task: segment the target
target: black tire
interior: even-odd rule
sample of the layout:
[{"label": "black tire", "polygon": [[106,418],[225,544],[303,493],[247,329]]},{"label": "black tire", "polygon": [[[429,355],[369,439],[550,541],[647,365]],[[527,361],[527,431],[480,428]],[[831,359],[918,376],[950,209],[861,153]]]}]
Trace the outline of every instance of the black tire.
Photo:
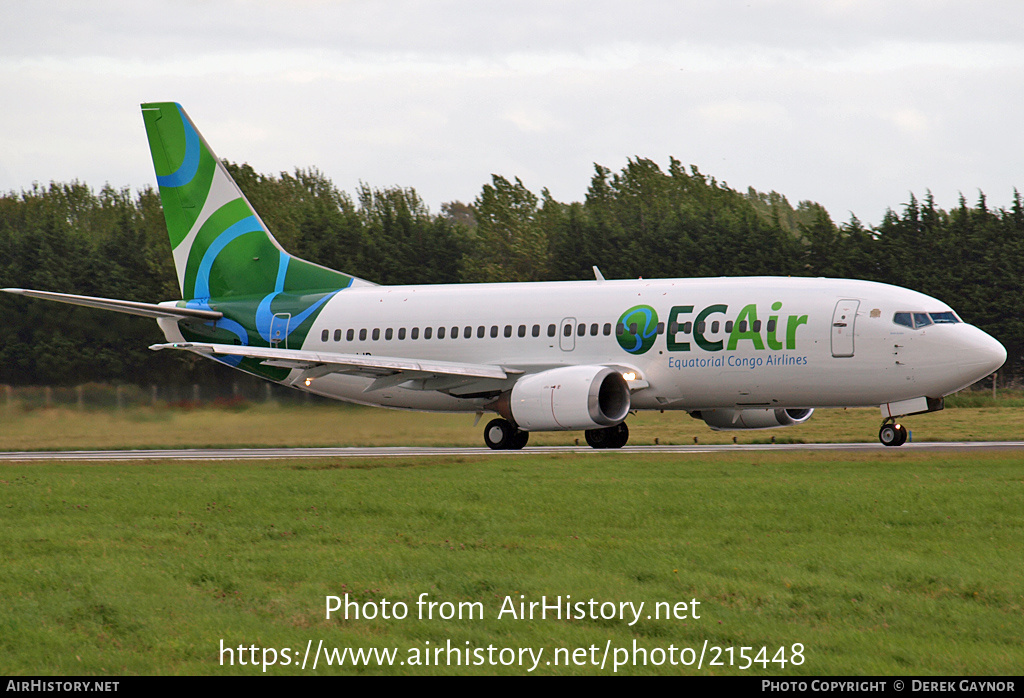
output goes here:
[{"label": "black tire", "polygon": [[520,450],[527,445],[529,438],[529,432],[520,430],[517,429],[511,441],[509,448],[513,450]]},{"label": "black tire", "polygon": [[909,436],[909,432],[904,425],[897,425],[897,429],[898,433],[897,442],[894,446],[901,446],[907,442]]},{"label": "black tire", "polygon": [[[896,424],[883,424],[880,429],[879,434],[879,439],[883,446],[892,447],[901,445],[902,441],[900,441],[900,432]],[[906,437],[904,435],[904,442]]]},{"label": "black tire", "polygon": [[506,450],[512,448],[512,444],[517,430],[510,422],[504,419],[494,419],[487,424],[484,431],[484,439],[487,446],[494,450]]},{"label": "black tire", "polygon": [[624,421],[615,427],[610,428],[613,432],[612,444],[608,448],[621,448],[626,445],[629,437],[629,431],[627,426]]},{"label": "black tire", "polygon": [[595,449],[602,449],[611,447],[611,436],[609,429],[604,428],[600,429],[585,430],[585,438],[588,445]]},{"label": "black tire", "polygon": [[620,448],[625,445],[628,440],[628,428],[624,422],[612,427],[599,429],[585,430],[585,437],[588,444],[594,449]]}]

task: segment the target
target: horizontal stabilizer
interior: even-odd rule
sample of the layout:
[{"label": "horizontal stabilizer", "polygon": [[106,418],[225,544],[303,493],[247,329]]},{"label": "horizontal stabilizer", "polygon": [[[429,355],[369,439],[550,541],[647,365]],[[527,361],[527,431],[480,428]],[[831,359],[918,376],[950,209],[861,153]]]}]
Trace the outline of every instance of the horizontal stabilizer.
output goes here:
[{"label": "horizontal stabilizer", "polygon": [[[482,378],[503,380],[509,378],[508,373],[517,371],[507,371],[500,366],[439,361],[427,361],[412,359],[273,348],[199,343],[153,344],[150,349],[181,349],[207,355],[225,355],[252,358],[274,366],[307,370],[322,367],[317,373],[337,372],[377,378],[400,374],[404,374],[410,380],[433,376],[452,376],[476,379]],[[373,387],[377,389],[392,384],[392,379]]]},{"label": "horizontal stabilizer", "polygon": [[170,318],[177,319],[188,318],[208,320],[217,320],[223,317],[222,313],[216,311],[177,307],[130,301],[59,293],[15,288],[0,289],[9,293],[47,300],[153,318]]}]

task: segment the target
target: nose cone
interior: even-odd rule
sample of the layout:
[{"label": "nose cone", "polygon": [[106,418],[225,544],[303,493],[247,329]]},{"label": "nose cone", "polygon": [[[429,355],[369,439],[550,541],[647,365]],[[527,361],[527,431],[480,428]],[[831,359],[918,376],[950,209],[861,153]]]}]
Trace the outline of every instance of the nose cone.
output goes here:
[{"label": "nose cone", "polygon": [[1001,343],[985,332],[973,326],[965,325],[958,352],[958,362],[965,375],[972,382],[979,380],[998,370],[1006,360],[1007,354],[1005,349]]}]

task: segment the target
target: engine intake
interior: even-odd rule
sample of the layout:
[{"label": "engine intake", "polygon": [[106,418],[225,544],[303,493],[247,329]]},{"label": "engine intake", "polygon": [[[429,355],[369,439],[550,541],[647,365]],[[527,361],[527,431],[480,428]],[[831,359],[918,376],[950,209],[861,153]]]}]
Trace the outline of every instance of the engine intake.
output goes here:
[{"label": "engine intake", "polygon": [[691,416],[702,419],[714,430],[733,430],[764,429],[791,426],[805,422],[811,417],[814,409],[744,409],[740,410],[724,409],[704,410],[692,413]]},{"label": "engine intake", "polygon": [[524,431],[548,431],[590,429],[617,425],[627,417],[631,405],[628,384],[619,372],[606,366],[582,365],[552,369],[525,376],[516,382],[506,400],[501,400],[495,408]]}]

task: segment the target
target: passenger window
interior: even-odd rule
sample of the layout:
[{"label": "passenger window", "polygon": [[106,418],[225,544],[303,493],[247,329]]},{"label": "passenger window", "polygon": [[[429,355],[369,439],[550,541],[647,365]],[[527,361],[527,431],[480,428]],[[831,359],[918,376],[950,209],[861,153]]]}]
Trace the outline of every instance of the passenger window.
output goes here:
[{"label": "passenger window", "polygon": [[359,331],[359,340],[361,341],[365,341],[367,337],[367,330],[364,328]]},{"label": "passenger window", "polygon": [[767,322],[767,331],[770,332],[774,332],[776,329],[776,324],[777,320],[771,319]]},{"label": "passenger window", "polygon": [[757,320],[752,323],[752,328],[754,332],[760,332],[761,328],[761,320]]},{"label": "passenger window", "polygon": [[733,328],[733,321],[726,321],[725,326],[724,328],[726,333],[731,333]]},{"label": "passenger window", "polygon": [[506,325],[504,329],[504,337],[509,338],[512,336],[512,326],[510,325]]},{"label": "passenger window", "polygon": [[747,321],[741,321],[737,324],[739,325],[738,331],[742,333],[747,331]]},{"label": "passenger window", "polygon": [[610,336],[611,334],[611,330],[612,328],[611,323],[605,323],[603,327],[603,335],[606,336]]},{"label": "passenger window", "polygon": [[638,334],[638,323],[633,322],[629,326],[630,334],[634,335],[634,336]]},{"label": "passenger window", "polygon": [[615,331],[617,336],[621,336],[625,334],[625,327],[624,323],[620,322],[616,324]]},{"label": "passenger window", "polygon": [[[458,327],[452,327],[451,330],[451,335],[450,335],[452,339],[457,339],[458,337],[459,332]],[[468,332],[470,328],[467,327],[466,329]]]},{"label": "passenger window", "polygon": [[714,333],[718,333],[720,328],[720,322],[718,321],[713,321],[711,327],[711,331],[714,335]]},{"label": "passenger window", "polygon": [[597,323],[592,323],[590,329],[590,335],[593,336],[597,336],[599,332],[599,327]]},{"label": "passenger window", "polygon": [[534,324],[532,330],[532,336],[535,337],[539,337],[540,335],[540,327],[538,324]]},{"label": "passenger window", "polygon": [[337,342],[341,341],[342,335],[342,330],[337,328],[334,332],[334,341]]},{"label": "passenger window", "polygon": [[398,333],[398,339],[400,340],[404,340],[406,335],[406,329],[404,328],[399,328]]},{"label": "passenger window", "polygon": [[664,322],[660,322],[657,324],[656,331],[658,335],[660,335],[664,334],[665,326]]},{"label": "passenger window", "polygon": [[385,339],[389,341],[393,338],[393,329],[391,328],[386,328],[385,333]]},{"label": "passenger window", "polygon": [[586,332],[586,326],[584,323],[580,323],[577,330],[577,335],[580,336],[585,336]]},{"label": "passenger window", "polygon": [[463,334],[464,339],[468,339],[472,337],[472,327],[470,326],[465,326],[464,329]]},{"label": "passenger window", "polygon": [[518,328],[518,337],[522,338],[526,336],[526,325],[520,325]]},{"label": "passenger window", "polygon": [[478,338],[482,338],[485,336],[486,330],[485,326],[478,326],[477,332],[477,336]]},{"label": "passenger window", "polygon": [[[438,339],[444,339],[446,334],[446,327],[441,326],[437,330],[437,335]],[[429,327],[427,331],[429,332]],[[429,336],[426,337],[429,339]]]},{"label": "passenger window", "polygon": [[324,329],[321,336],[323,342],[327,342],[329,338],[329,330],[325,329]]},{"label": "passenger window", "polygon": [[563,333],[565,337],[567,337],[571,336],[572,332],[572,327],[570,324],[566,323],[564,327],[564,329]]},{"label": "passenger window", "polygon": [[372,332],[372,340],[377,342],[380,338],[380,330],[379,328],[375,328]]},{"label": "passenger window", "polygon": [[674,335],[679,331],[679,324],[673,321],[669,324],[668,328],[669,334]]},{"label": "passenger window", "polygon": [[352,341],[354,340],[354,336],[355,334],[354,329],[348,329],[346,335],[346,340],[348,341]]},{"label": "passenger window", "polygon": [[[410,335],[410,339],[415,340],[419,339],[419,328],[413,328],[411,330]],[[429,333],[429,328],[426,328],[425,331],[426,338],[429,339],[429,335],[426,334]]]},{"label": "passenger window", "polygon": [[557,329],[555,324],[549,324],[547,333],[549,338],[550,337],[555,337],[556,335]]},{"label": "passenger window", "polygon": [[697,325],[697,332],[701,334],[703,334],[706,330],[706,322],[701,321]]},{"label": "passenger window", "polygon": [[690,334],[692,330],[692,322],[687,322],[683,324],[682,329],[685,334]]},{"label": "passenger window", "polygon": [[491,326],[490,333],[491,338],[497,338],[499,331],[499,330],[498,326]]}]

